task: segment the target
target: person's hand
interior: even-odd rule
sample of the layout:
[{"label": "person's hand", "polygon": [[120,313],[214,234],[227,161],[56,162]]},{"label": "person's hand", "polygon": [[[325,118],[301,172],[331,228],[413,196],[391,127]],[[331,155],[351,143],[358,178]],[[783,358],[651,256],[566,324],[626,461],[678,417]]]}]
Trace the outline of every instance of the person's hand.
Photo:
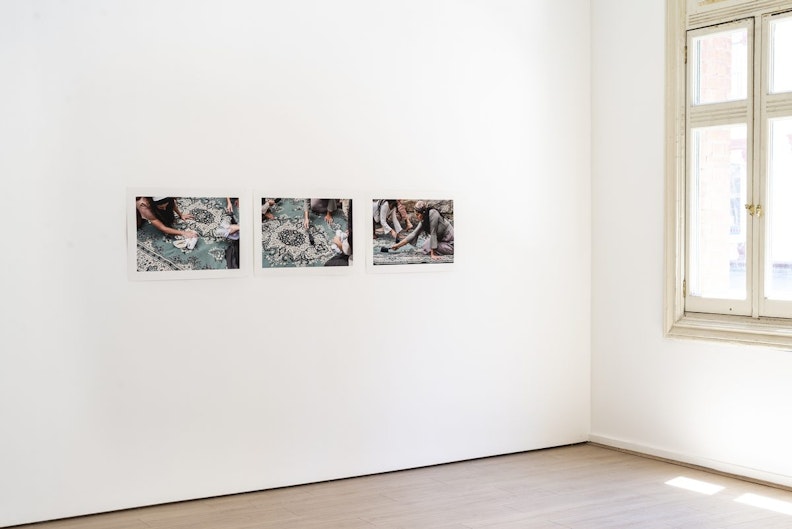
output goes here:
[{"label": "person's hand", "polygon": [[306,231],[309,227],[309,221],[307,217],[303,219],[303,226]]},{"label": "person's hand", "polygon": [[184,230],[183,232],[182,230],[182,235],[185,239],[196,238],[200,235],[196,231],[192,230]]},{"label": "person's hand", "polygon": [[233,212],[233,207],[231,203],[229,202],[228,201],[225,211],[230,214]]},{"label": "person's hand", "polygon": [[192,214],[186,212],[181,214],[181,219],[184,220],[189,220],[194,218]]},{"label": "person's hand", "polygon": [[394,244],[389,248],[392,250],[396,250],[402,247],[403,245],[403,243],[402,242]]},{"label": "person's hand", "polygon": [[331,213],[329,212],[327,212],[325,216],[325,219],[328,224],[330,224],[333,222],[333,218]]}]

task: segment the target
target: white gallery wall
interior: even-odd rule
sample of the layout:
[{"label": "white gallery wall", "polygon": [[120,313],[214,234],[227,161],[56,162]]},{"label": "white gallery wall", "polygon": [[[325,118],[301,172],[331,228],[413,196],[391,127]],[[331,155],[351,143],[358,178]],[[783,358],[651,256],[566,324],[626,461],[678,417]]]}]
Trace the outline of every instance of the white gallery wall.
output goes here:
[{"label": "white gallery wall", "polygon": [[[590,14],[588,1],[309,0],[285,1],[134,0],[0,1],[0,162],[4,222],[0,333],[0,526],[420,466],[584,441],[588,438],[590,402]],[[400,190],[454,197],[458,252],[452,271],[372,275],[365,266],[366,237],[356,237],[356,263],[344,274],[249,275],[235,279],[128,281],[126,233],[127,188],[145,186],[198,189],[277,190],[297,196],[316,190],[354,198],[356,232],[369,233],[367,200]],[[655,285],[618,284],[616,300],[630,292],[648,310],[621,309],[635,329],[611,334],[613,309],[598,315],[598,377],[610,379],[612,365],[648,344],[638,334],[658,331],[660,270],[651,262],[635,278],[650,277]],[[641,258],[659,253],[659,202],[630,205],[653,218],[618,225],[635,230],[650,223]],[[657,338],[648,360],[666,352],[723,355],[719,349],[670,345]],[[597,278],[605,281],[628,263],[598,249]],[[598,429],[611,432],[601,407],[612,406],[606,392],[600,392]],[[599,243],[614,244],[619,230],[597,229]],[[632,181],[625,191],[661,188],[655,184]],[[733,363],[747,358],[732,350]],[[625,376],[615,386],[635,383]]]},{"label": "white gallery wall", "polygon": [[664,239],[664,137],[665,1],[596,0],[592,2],[592,299],[592,440],[792,486],[792,458],[788,457],[792,430],[792,351],[663,338]]}]

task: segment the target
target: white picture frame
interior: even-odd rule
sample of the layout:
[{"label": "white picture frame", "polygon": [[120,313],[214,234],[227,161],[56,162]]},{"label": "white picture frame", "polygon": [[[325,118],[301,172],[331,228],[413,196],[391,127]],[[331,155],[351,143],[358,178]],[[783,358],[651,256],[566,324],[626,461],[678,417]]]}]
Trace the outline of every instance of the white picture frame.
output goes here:
[{"label": "white picture frame", "polygon": [[[197,189],[150,187],[127,188],[126,199],[127,241],[127,267],[129,280],[169,280],[241,277],[250,274],[250,228],[251,224],[249,194],[237,189]],[[151,202],[155,197],[162,200],[156,201],[161,213],[164,198],[173,198],[177,208],[186,218],[175,213],[171,233],[162,232],[165,227],[159,218],[147,219],[139,211],[145,211],[149,217],[155,204]],[[229,268],[227,258],[233,259],[234,255],[227,250],[232,245],[238,248],[237,258],[238,268]],[[232,202],[232,213],[226,211],[225,206],[230,198]],[[194,232],[197,237],[184,237]]]}]

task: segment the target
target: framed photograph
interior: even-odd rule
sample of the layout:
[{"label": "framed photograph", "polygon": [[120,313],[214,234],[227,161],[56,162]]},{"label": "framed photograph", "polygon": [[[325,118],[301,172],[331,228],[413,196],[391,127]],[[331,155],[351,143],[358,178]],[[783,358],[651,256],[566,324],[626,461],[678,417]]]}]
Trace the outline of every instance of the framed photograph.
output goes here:
[{"label": "framed photograph", "polygon": [[454,262],[455,237],[454,230],[454,199],[426,199],[420,198],[398,199],[374,198],[371,203],[371,238],[372,242],[369,262],[373,268],[378,270],[400,266],[408,266],[413,269],[439,269],[446,268]]},{"label": "framed photograph", "polygon": [[257,216],[261,221],[257,224],[255,250],[258,261],[257,270],[311,269],[316,270],[327,270],[333,267],[350,267],[353,261],[353,203],[351,198],[276,198],[261,194],[254,199]]},{"label": "framed photograph", "polygon": [[250,258],[242,236],[248,237],[249,215],[245,214],[245,206],[240,204],[239,193],[231,193],[227,196],[216,196],[212,194],[156,189],[128,190],[127,197],[128,260],[130,277],[134,279],[182,279],[244,275]]}]

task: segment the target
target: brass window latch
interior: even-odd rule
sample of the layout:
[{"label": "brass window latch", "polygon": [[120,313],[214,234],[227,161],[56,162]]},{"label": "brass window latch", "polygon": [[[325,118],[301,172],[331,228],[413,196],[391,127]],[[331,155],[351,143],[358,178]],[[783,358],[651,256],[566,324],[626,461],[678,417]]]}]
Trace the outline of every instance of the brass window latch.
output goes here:
[{"label": "brass window latch", "polygon": [[749,213],[752,216],[761,217],[762,213],[762,206],[760,205],[749,204],[745,204],[745,208]]}]

